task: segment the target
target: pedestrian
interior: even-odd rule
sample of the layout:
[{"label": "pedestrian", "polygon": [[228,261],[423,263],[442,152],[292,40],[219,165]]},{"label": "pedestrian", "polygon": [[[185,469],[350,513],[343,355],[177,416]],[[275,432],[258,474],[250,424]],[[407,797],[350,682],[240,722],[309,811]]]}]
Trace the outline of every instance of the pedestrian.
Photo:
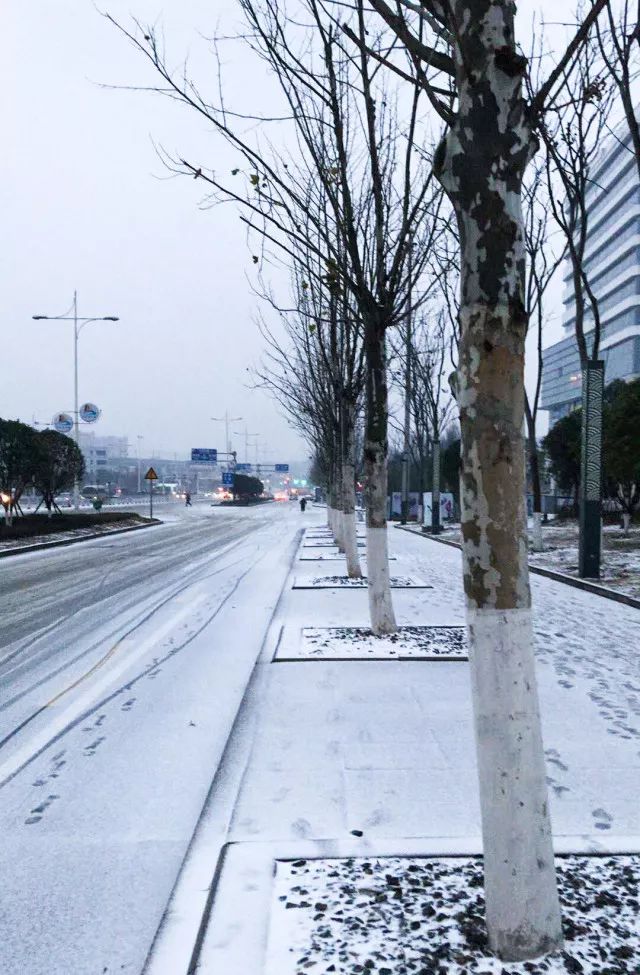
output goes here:
[{"label": "pedestrian", "polygon": [[191,495],[189,491],[188,490],[185,494],[185,506],[188,507],[192,506],[191,499]]},{"label": "pedestrian", "polygon": [[300,511],[304,513],[306,506],[307,501],[305,497],[301,497],[303,498],[300,498]]}]

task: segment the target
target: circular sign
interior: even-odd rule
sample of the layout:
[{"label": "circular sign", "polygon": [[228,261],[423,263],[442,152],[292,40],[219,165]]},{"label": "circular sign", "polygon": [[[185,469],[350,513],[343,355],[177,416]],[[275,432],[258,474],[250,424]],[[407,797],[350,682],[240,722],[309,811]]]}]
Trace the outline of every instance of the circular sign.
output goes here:
[{"label": "circular sign", "polygon": [[79,413],[80,419],[87,423],[94,423],[99,419],[100,411],[96,405],[92,403],[85,403],[80,408]]},{"label": "circular sign", "polygon": [[57,413],[53,419],[53,427],[58,432],[66,434],[72,431],[74,424],[72,416],[67,413]]}]

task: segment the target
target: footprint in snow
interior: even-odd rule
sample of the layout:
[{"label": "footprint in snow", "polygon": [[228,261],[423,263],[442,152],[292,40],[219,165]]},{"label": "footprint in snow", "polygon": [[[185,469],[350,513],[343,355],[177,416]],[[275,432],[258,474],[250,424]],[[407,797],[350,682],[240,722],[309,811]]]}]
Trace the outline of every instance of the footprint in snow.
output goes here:
[{"label": "footprint in snow", "polygon": [[107,739],[103,736],[101,736],[85,747],[84,752],[85,757],[92,757],[101,743]]},{"label": "footprint in snow", "polygon": [[35,807],[30,810],[30,816],[25,821],[25,825],[31,825],[39,822],[42,818],[47,809],[55,800],[59,798],[59,795],[55,794],[49,794],[45,800]]},{"label": "footprint in snow", "polygon": [[601,808],[591,811],[595,821],[595,828],[602,830],[609,830],[613,821],[613,817]]}]

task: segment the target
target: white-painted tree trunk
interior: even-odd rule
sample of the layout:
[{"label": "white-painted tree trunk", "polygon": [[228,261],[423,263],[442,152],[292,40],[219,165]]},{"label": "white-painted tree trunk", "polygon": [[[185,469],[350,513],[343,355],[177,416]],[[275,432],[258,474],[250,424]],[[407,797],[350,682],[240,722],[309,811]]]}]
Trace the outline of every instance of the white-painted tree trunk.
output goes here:
[{"label": "white-painted tree trunk", "polygon": [[367,567],[368,591],[371,630],[378,635],[395,633],[397,628],[391,596],[388,554],[387,520],[387,448],[388,398],[386,368],[386,340],[384,324],[370,320],[367,324],[365,341],[367,372],[366,387],[365,434],[364,458],[365,476]]},{"label": "white-painted tree trunk", "polygon": [[357,534],[355,508],[350,511],[344,513],[344,537],[347,574],[349,578],[362,578],[362,573],[357,542]]},{"label": "white-painted tree trunk", "polygon": [[[340,506],[336,511],[336,529],[334,535],[337,546],[340,553],[345,553],[344,536],[344,512]],[[340,498],[340,505],[342,505],[342,498]]]},{"label": "white-painted tree trunk", "polygon": [[522,960],[552,951],[562,940],[535,670],[529,589],[522,428],[523,399],[524,329],[514,336],[509,309],[488,311],[477,308],[462,308],[458,399],[460,407],[462,442],[461,498],[464,571],[483,836],[487,928],[492,949],[504,960]]},{"label": "white-painted tree trunk", "polygon": [[622,518],[623,522],[623,531],[625,535],[628,535],[629,533],[631,521],[631,515],[627,512],[623,512]]},{"label": "white-painted tree trunk", "polygon": [[542,513],[534,511],[532,517],[532,546],[534,551],[539,552],[543,552]]},{"label": "white-painted tree trunk", "polygon": [[493,948],[501,958],[530,957],[528,946],[532,940],[539,944],[541,953],[554,945],[547,940],[546,932],[551,931],[560,937],[557,901],[555,896],[535,896],[542,889],[556,891],[555,870],[545,782],[545,769],[533,651],[533,635],[530,609],[469,609],[467,613],[472,660],[471,673],[482,818],[485,884],[486,918]]},{"label": "white-painted tree trunk", "polygon": [[333,536],[335,537],[336,514],[336,510],[334,506],[334,497],[332,493],[328,508],[328,526]]},{"label": "white-painted tree trunk", "polygon": [[342,538],[346,560],[347,574],[349,578],[362,578],[362,574],[357,543],[357,534],[355,508],[355,458],[356,454],[355,439],[355,430],[356,410],[354,404],[349,404],[344,408],[345,426],[343,437],[344,450],[341,480],[342,484],[343,530]]},{"label": "white-painted tree trunk", "polygon": [[522,177],[536,146],[531,117],[521,87],[528,63],[515,46],[513,0],[498,0],[469,7],[468,0],[450,0],[451,22],[457,25],[454,49],[459,110],[436,154],[434,168],[455,209],[459,229],[461,283],[459,364],[456,383],[461,427],[461,473],[462,543],[483,837],[488,944],[501,959],[519,961],[560,948],[563,940],[557,889],[533,650],[524,475],[524,350],[527,325],[525,294],[525,254],[521,200]]},{"label": "white-painted tree trunk", "polygon": [[368,525],[366,530],[368,595],[371,626],[372,631],[377,634],[390,634],[398,631],[391,597],[388,552],[387,526],[381,528]]}]

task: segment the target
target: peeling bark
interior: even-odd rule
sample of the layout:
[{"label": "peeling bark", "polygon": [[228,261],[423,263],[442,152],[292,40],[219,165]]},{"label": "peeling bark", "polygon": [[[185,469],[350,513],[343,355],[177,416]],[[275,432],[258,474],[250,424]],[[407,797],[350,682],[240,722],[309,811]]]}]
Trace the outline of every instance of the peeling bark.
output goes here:
[{"label": "peeling bark", "polygon": [[562,943],[535,672],[528,575],[523,443],[525,310],[523,224],[520,199],[523,173],[535,146],[521,90],[525,60],[516,52],[513,31],[514,5],[507,0],[452,0],[453,20],[458,26],[456,61],[459,112],[437,154],[436,171],[456,210],[461,248],[460,355],[457,385],[462,444],[461,500],[464,574],[483,833],[487,927],[491,948],[504,960],[520,960],[544,954]]}]

